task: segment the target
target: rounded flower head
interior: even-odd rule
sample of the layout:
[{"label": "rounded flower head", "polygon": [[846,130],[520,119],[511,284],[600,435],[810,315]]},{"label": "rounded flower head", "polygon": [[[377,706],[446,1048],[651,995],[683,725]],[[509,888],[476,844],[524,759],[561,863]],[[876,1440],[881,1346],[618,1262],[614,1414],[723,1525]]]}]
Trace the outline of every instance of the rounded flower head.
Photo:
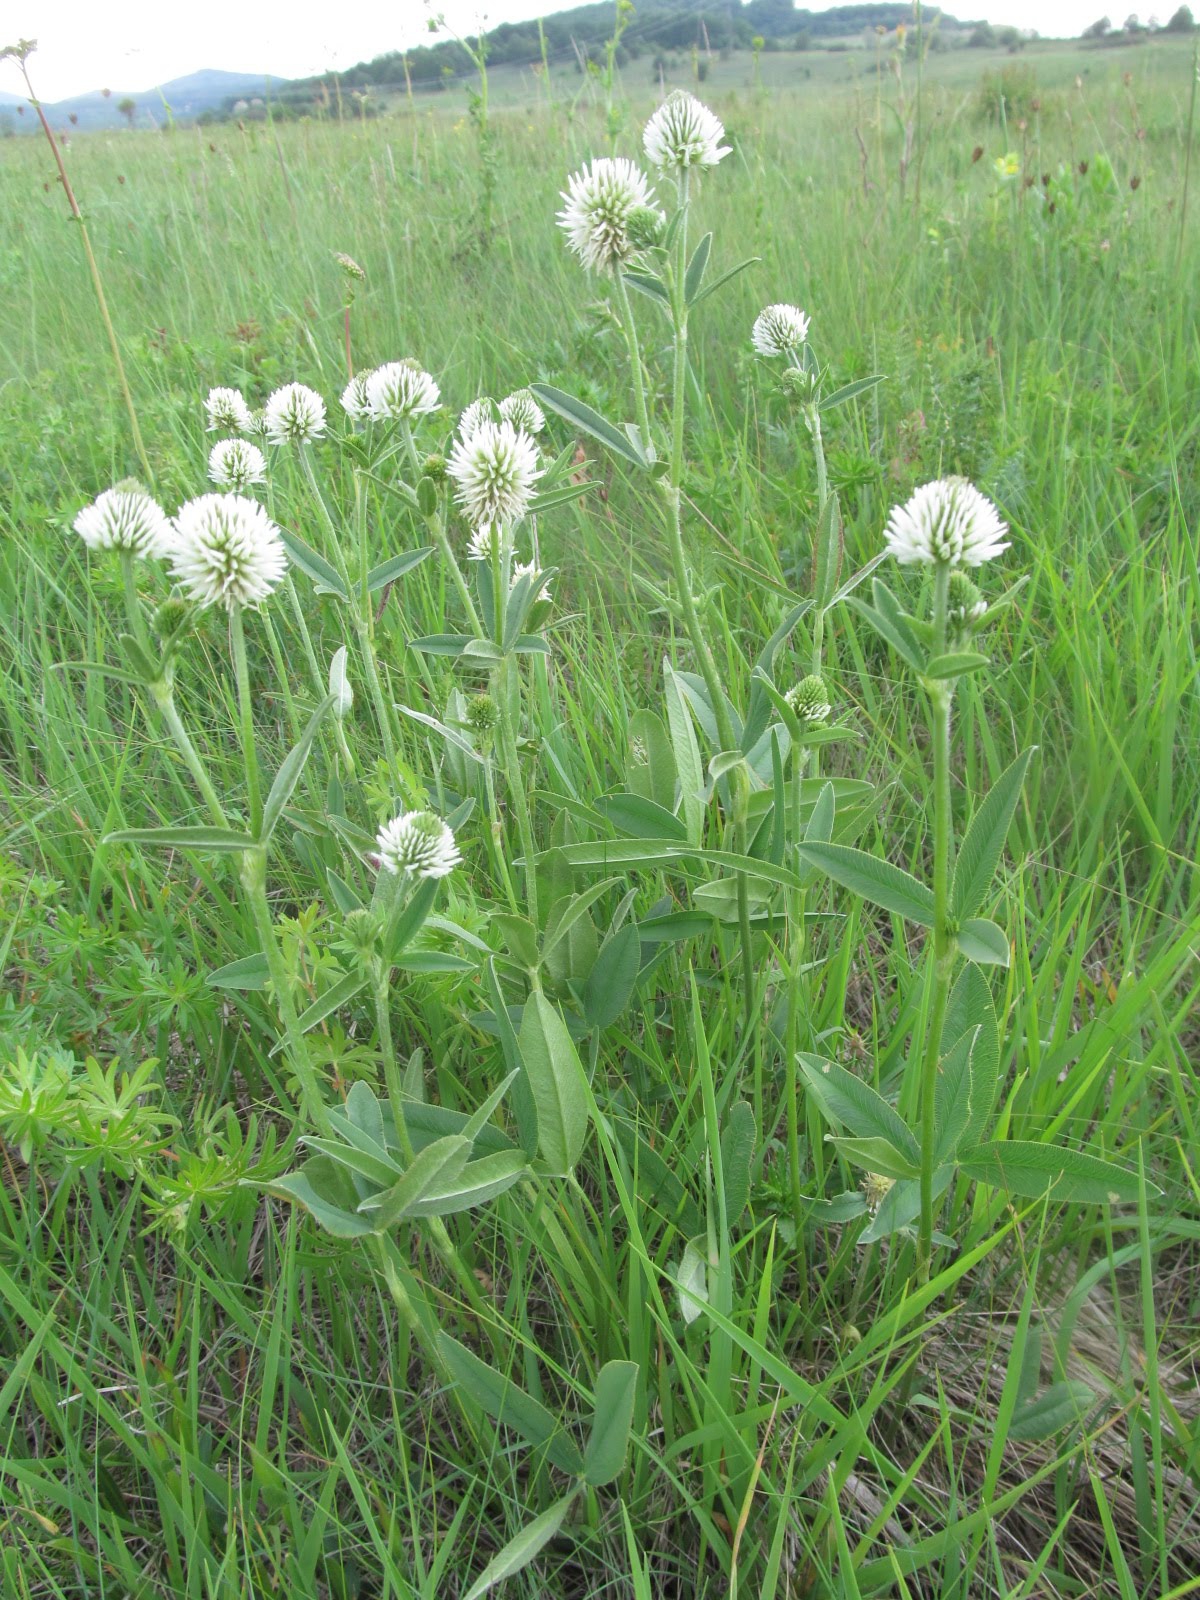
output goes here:
[{"label": "rounded flower head", "polygon": [[662,172],[678,171],[686,168],[715,166],[731,149],[720,144],[726,130],[716,115],[687,91],[674,91],[652,116],[644,130],[643,143],[647,159]]},{"label": "rounded flower head", "polygon": [[630,215],[653,209],[647,178],[630,159],[600,157],[569,178],[568,189],[561,194],[566,204],[556,218],[567,235],[568,245],[588,269],[607,273],[630,259],[641,248],[630,234]]},{"label": "rounded flower head", "polygon": [[209,477],[219,487],[240,493],[254,484],[262,482],[266,472],[266,461],[261,451],[253,444],[240,439],[225,439],[214,445],[209,455]]},{"label": "rounded flower head", "polygon": [[193,600],[204,607],[215,604],[253,606],[265,599],[283,578],[288,558],[277,528],[259,503],[236,494],[206,494],[182,505],[175,519],[175,535],[169,553],[173,571]]},{"label": "rounded flower head", "polygon": [[470,403],[461,414],[458,423],[458,431],[462,439],[467,440],[476,433],[483,422],[495,420],[496,410],[495,404],[488,396],[483,396]]},{"label": "rounded flower head", "polygon": [[963,572],[956,570],[950,574],[948,594],[948,617],[950,621],[964,631],[971,631],[987,614],[987,603],[978,587]]},{"label": "rounded flower head", "polygon": [[468,545],[468,559],[474,561],[491,561],[496,551],[497,537],[501,542],[501,551],[512,552],[514,541],[511,529],[499,525],[483,524],[472,530]]},{"label": "rounded flower head", "polygon": [[965,479],[956,477],[934,481],[918,488],[904,506],[893,508],[885,529],[886,550],[902,564],[943,564],[976,567],[1010,547],[1002,538],[1007,529],[995,506]]},{"label": "rounded flower head", "polygon": [[819,723],[827,721],[832,710],[824,680],[818,674],[810,674],[799,681],[785,696],[787,703],[800,721]]},{"label": "rounded flower head", "polygon": [[229,387],[215,387],[210,390],[205,403],[208,420],[207,431],[248,432],[251,426],[251,412],[240,390]]},{"label": "rounded flower head", "polygon": [[298,383],[291,383],[278,389],[271,394],[264,408],[263,423],[267,438],[274,443],[301,443],[313,440],[324,433],[326,422],[326,408],[323,400],[314,390]]},{"label": "rounded flower head", "polygon": [[79,512],[72,525],[88,547],[97,550],[115,549],[129,551],[141,558],[166,554],[172,538],[171,524],[161,507],[132,479],[102,493],[93,503]]},{"label": "rounded flower head", "polygon": [[354,421],[365,421],[370,414],[367,392],[367,383],[372,375],[372,371],[364,371],[353,377],[342,392],[340,402],[344,411]]},{"label": "rounded flower head", "polygon": [[411,874],[422,879],[437,879],[447,875],[462,861],[453,832],[445,822],[430,811],[415,811],[401,814],[381,827],[377,836],[377,844],[383,869],[396,874]]},{"label": "rounded flower head", "polygon": [[472,436],[457,440],[447,469],[457,485],[457,499],[468,519],[475,526],[497,523],[506,527],[518,521],[527,508],[535,482],[542,475],[536,443],[528,434],[508,421],[484,421]]},{"label": "rounded flower head", "polygon": [[440,392],[435,380],[414,361],[406,360],[386,364],[373,371],[367,383],[366,392],[369,414],[375,420],[412,421],[435,410],[440,402]]},{"label": "rounded flower head", "polygon": [[753,347],[761,355],[768,358],[788,355],[800,350],[806,342],[810,323],[808,316],[797,307],[787,304],[775,304],[765,308],[754,321],[751,337]]},{"label": "rounded flower head", "polygon": [[516,427],[531,435],[539,434],[545,428],[545,416],[529,389],[522,389],[511,394],[499,403],[499,413],[501,418],[510,422]]}]

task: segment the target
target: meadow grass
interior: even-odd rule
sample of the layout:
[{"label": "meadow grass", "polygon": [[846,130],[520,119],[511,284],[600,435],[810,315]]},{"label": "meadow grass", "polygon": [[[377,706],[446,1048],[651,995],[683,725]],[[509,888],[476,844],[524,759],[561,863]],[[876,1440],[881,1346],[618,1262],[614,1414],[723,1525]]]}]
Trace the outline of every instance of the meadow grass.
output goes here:
[{"label": "meadow grass", "polygon": [[[1025,746],[1037,746],[989,910],[1011,938],[1011,965],[989,977],[1002,1037],[999,1114],[1006,1137],[1068,1143],[1145,1174],[1141,1197],[1116,1206],[1025,1200],[959,1178],[945,1195],[933,1278],[920,1286],[905,1235],[862,1242],[869,1215],[814,1103],[802,1101],[803,1206],[797,1214],[787,1165],[781,929],[756,920],[754,1026],[745,1031],[735,929],[646,943],[632,1003],[585,1041],[591,1133],[571,1180],[540,1174],[448,1224],[467,1284],[421,1235],[403,1253],[440,1327],[583,1438],[609,1362],[637,1365],[629,1454],[615,1479],[584,1490],[505,1592],[533,1596],[1182,1596],[1200,1589],[1196,1103],[1200,817],[1200,418],[1196,207],[1180,228],[1191,49],[1185,40],[1117,52],[1031,52],[1036,84],[997,116],[979,82],[1011,62],[979,51],[930,58],[921,146],[902,169],[914,81],[848,67],[845,85],[712,83],[734,152],[704,183],[696,211],[716,238],[714,270],[759,258],[694,316],[684,533],[722,682],[740,705],[762,646],[809,587],[817,486],[807,438],[750,354],[749,326],[767,301],[799,302],[835,382],[885,377],[825,421],[829,474],[843,509],[848,573],[876,557],[887,508],[929,477],[962,472],[993,497],[1014,529],[1004,575],[1029,579],[989,637],[992,669],[960,688],[954,788],[978,799]],[[565,1479],[509,1401],[463,1406],[387,1293],[385,1271],[264,1191],[299,1161],[300,1122],[269,993],[209,987],[207,976],[258,947],[233,874],[214,859],[102,841],[116,829],[206,820],[183,767],[129,685],[70,664],[120,661],[120,575],[69,531],[78,507],[136,465],[80,245],[40,142],[0,145],[0,630],[0,804],[2,815],[0,1562],[13,1597],[461,1596],[501,1548],[562,1504]],[[255,402],[295,378],[335,401],[344,379],[342,250],[366,269],[349,317],[358,366],[413,353],[437,378],[449,410],[539,379],[617,417],[631,414],[624,341],[609,304],[566,253],[554,216],[567,173],[607,145],[601,106],[531,82],[501,83],[495,116],[496,226],[482,235],[473,125],[443,104],[383,118],[78,139],[66,151],[124,353],[159,498],[169,509],[205,488],[204,393],[234,383]],[[663,658],[692,669],[691,644],[659,594],[669,567],[644,488],[587,439],[591,493],[538,519],[543,561],[559,569],[551,658],[529,668],[520,749],[538,846],[586,835],[663,700]],[[447,810],[466,782],[438,736],[409,721],[391,770],[360,681],[346,766],[326,731],[271,858],[271,905],[296,993],[311,1000],[336,972],[339,913],[325,875],[341,858],[315,824],[334,771],[369,832],[409,793]],[[928,732],[893,652],[845,606],[825,632],[825,676],[854,739],[825,756],[865,849],[923,875],[931,854]],[[922,943],[901,920],[828,889],[817,897],[805,1029],[854,1074],[895,1098],[923,1004]],[[480,949],[439,934],[470,966],[398,980],[387,1026],[433,1103],[472,1113],[509,1070]],[[460,675],[409,646],[457,613],[447,571],[432,558],[397,583],[371,623],[387,699],[442,716]],[[220,796],[243,805],[245,778],[223,622],[206,613],[185,645],[178,700]],[[277,600],[250,638],[257,736],[275,769],[318,702],[295,613]],[[511,795],[494,849],[480,810],[441,909],[495,952],[503,867],[521,855]],[[585,921],[594,942],[630,888],[638,922],[710,904],[697,864],[618,870]],[[378,1019],[352,1005],[309,1035],[332,1101],[383,1078]],[[425,541],[411,509],[377,485],[364,506],[372,560]],[[725,1193],[732,1114],[756,1083],[762,1102],[743,1209]],[[270,502],[311,544],[321,536],[303,478],[284,458]],[[305,586],[302,615],[321,663],[343,642],[340,614]],[[692,1321],[675,1274],[699,1238],[707,1307]],[[631,154],[653,91],[629,76],[618,149]],[[319,446],[334,504],[354,504],[346,462]],[[671,377],[647,313],[644,352],[655,398]]]}]

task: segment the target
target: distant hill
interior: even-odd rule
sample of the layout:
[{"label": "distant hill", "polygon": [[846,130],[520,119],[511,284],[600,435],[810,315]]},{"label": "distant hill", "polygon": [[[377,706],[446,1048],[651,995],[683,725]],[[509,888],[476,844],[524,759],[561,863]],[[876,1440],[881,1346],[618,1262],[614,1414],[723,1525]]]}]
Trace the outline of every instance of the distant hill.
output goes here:
[{"label": "distant hill", "polygon": [[[752,46],[756,36],[769,48],[803,49],[813,42],[855,35],[867,29],[913,25],[912,3],[866,3],[840,6],[822,11],[800,9],[790,0],[639,0],[634,15],[622,32],[615,59],[619,66],[642,57],[695,49],[705,54]],[[487,32],[488,65],[549,63],[603,61],[607,42],[612,39],[615,9],[612,0],[599,0],[529,22],[497,25]],[[289,106],[303,100],[319,101],[336,92],[401,87],[417,92],[433,89],[471,72],[470,56],[454,39],[386,54],[337,73],[292,81],[280,94]],[[926,10],[925,25],[956,31],[972,28],[931,5]]]},{"label": "distant hill", "polygon": [[[159,126],[170,117],[189,122],[206,112],[221,111],[240,97],[250,101],[278,93],[282,81],[265,74],[250,74],[204,69],[140,91],[96,91],[43,105],[53,127],[73,126],[82,131],[133,126],[142,127]],[[16,125],[36,126],[36,119],[28,112],[17,118],[15,108],[26,103],[20,96],[0,92],[0,116],[10,128]],[[119,108],[130,101],[134,106],[129,116]]]}]

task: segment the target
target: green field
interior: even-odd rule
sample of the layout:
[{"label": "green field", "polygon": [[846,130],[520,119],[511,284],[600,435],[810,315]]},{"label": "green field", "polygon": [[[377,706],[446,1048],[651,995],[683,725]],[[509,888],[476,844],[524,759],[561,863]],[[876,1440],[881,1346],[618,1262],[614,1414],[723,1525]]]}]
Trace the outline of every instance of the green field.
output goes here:
[{"label": "green field", "polygon": [[[680,339],[683,224],[630,287],[584,273],[555,222],[567,176],[596,154],[636,155],[657,95],[642,60],[617,81],[496,73],[484,123],[460,88],[359,116],[72,138],[65,150],[145,443],[139,459],[81,237],[41,138],[0,142],[0,1172],[0,1585],[6,1600],[432,1600],[494,1592],[513,1597],[1180,1597],[1200,1591],[1200,1140],[1200,691],[1200,236],[1192,42],[1161,36],[1137,47],[1032,46],[1021,53],[862,49],[715,60],[703,85],[732,153],[691,187],[686,357]],[[257,611],[169,606],[171,570],[87,548],[71,524],[97,493],[135,474],[169,513],[207,490],[209,388],[238,386],[252,407],[295,380],[325,397],[330,426],[316,444],[272,446],[259,498],[290,540],[291,575]],[[553,594],[505,633],[490,624],[508,575],[465,559],[468,531],[442,475],[461,409],[541,384],[547,464],[561,456],[535,535]],[[927,480],[962,475],[997,504],[1012,547],[972,573],[993,613],[954,643],[940,573],[879,559],[888,512]],[[351,428],[341,409],[348,335],[356,369],[413,356],[442,390],[409,451],[402,427]],[[419,885],[379,870],[373,835],[402,809],[453,818],[462,865]],[[776,301],[808,312],[823,458],[804,402],[749,342],[756,314]],[[627,319],[639,335],[655,469],[618,426],[638,416]],[[818,666],[832,713],[798,722],[785,693]],[[352,709],[331,706],[326,673],[344,644]],[[956,683],[948,765],[939,717]],[[921,1263],[930,1184],[933,1264]]]}]

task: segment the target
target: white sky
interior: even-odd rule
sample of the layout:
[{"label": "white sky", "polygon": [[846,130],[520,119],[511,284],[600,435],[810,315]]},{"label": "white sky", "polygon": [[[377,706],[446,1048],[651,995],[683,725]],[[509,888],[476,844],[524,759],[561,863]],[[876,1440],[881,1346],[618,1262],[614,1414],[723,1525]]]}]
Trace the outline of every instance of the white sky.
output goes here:
[{"label": "white sky", "polygon": [[[369,0],[342,12],[338,6],[308,0],[110,0],[4,0],[1,46],[21,37],[38,39],[38,51],[29,64],[38,96],[49,101],[101,88],[138,92],[202,68],[263,72],[290,78],[350,65],[388,51],[430,41],[425,0]],[[1073,35],[1102,12],[1106,0],[945,0],[951,14],[1034,28],[1045,34]],[[492,24],[546,16],[575,0],[439,0],[436,5],[459,32],[474,32],[481,14]],[[0,90],[19,94],[22,84],[14,64],[0,63]],[[1108,12],[1119,25],[1136,0]],[[1161,21],[1174,8],[1175,0],[1160,0]],[[823,9],[819,0],[807,0],[808,9]],[[1143,16],[1156,8],[1145,2]]]}]

